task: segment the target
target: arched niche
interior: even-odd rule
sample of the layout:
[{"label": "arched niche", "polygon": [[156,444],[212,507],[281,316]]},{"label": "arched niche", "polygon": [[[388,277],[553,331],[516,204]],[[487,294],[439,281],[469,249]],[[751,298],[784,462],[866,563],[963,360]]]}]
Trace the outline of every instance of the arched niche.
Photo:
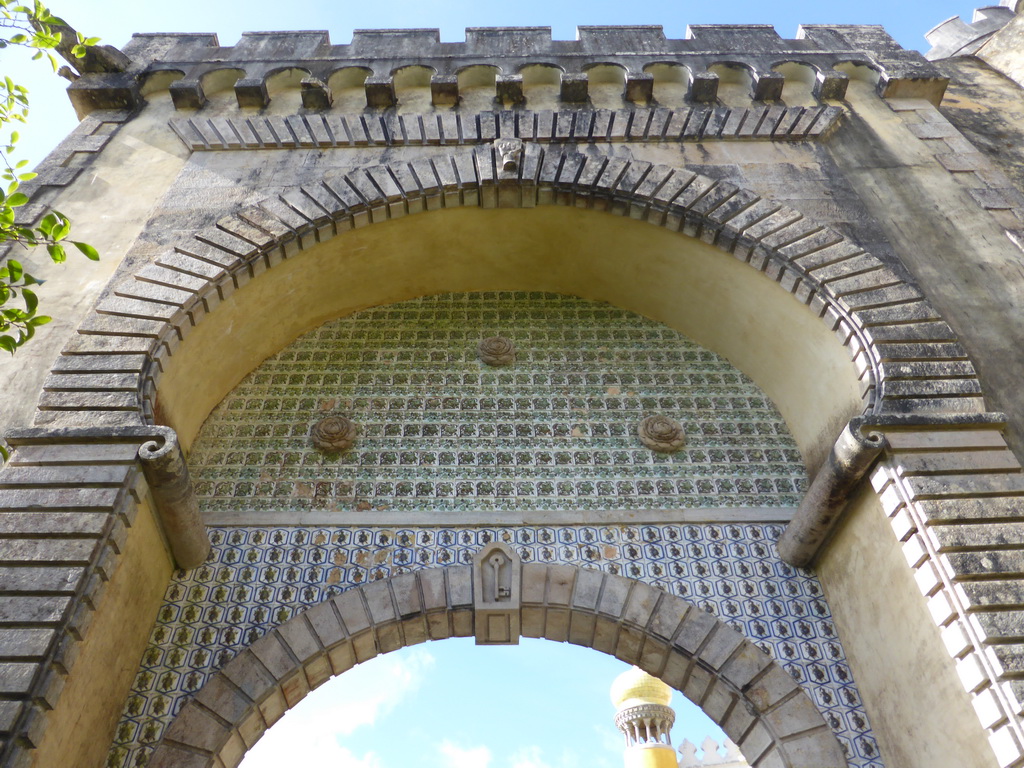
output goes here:
[{"label": "arched niche", "polygon": [[[841,747],[807,693],[771,658],[729,626],[684,600],[637,581],[572,566],[527,563],[522,565],[516,612],[520,635],[572,643],[613,655],[638,666],[680,691],[707,713],[740,748],[754,768],[782,765],[800,768],[845,768],[847,762]],[[148,762],[149,768],[237,766],[248,749],[287,711],[323,682],[375,656],[429,640],[473,636],[478,608],[474,593],[474,564],[416,571],[347,590],[270,630],[213,676],[179,712]]]},{"label": "arched niche", "polygon": [[272,268],[230,296],[193,329],[164,365],[158,386],[158,418],[176,429],[188,446],[208,413],[251,369],[305,331],[359,309],[437,293],[497,290],[539,290],[605,301],[666,324],[725,357],[755,381],[778,406],[807,460],[823,454],[843,423],[863,408],[860,379],[847,351],[826,323],[759,271],[696,238],[599,211],[547,206],[524,209],[459,208],[436,211],[357,229],[318,244]]}]

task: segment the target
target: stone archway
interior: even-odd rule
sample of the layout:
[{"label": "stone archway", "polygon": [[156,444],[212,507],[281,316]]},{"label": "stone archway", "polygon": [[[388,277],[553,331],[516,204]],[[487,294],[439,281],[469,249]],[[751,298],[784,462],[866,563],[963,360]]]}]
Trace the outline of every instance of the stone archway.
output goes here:
[{"label": "stone archway", "polygon": [[[853,392],[851,401],[818,417],[805,430],[804,451],[810,466],[819,464],[841,425],[856,413],[975,412],[985,410],[979,385],[955,334],[915,288],[893,269],[833,229],[809,219],[795,209],[727,182],[704,177],[682,168],[631,160],[595,158],[577,152],[530,143],[526,145],[515,171],[504,171],[496,150],[486,145],[424,160],[327,173],[319,182],[306,184],[235,211],[183,241],[119,283],[65,354],[83,354],[97,338],[103,351],[145,352],[147,360],[136,393],[90,391],[85,407],[74,392],[48,397],[47,409],[60,411],[59,397],[75,400],[76,418],[93,423],[169,420],[187,445],[196,419],[168,420],[168,372],[190,368],[182,359],[194,329],[207,325],[206,318],[224,316],[218,305],[235,301],[235,290],[264,282],[264,273],[345,233],[423,212],[464,208],[499,209],[559,206],[609,212],[688,236],[684,240],[726,252],[768,280],[756,288],[726,281],[733,291],[749,295],[781,290],[797,298],[794,312],[835,337],[851,371],[829,381]],[[247,370],[227,384],[202,403],[206,413]],[[781,400],[785,386],[767,390],[791,420],[802,410],[797,406],[789,413]],[[787,328],[784,336],[806,337],[807,328]],[[291,337],[309,327],[310,318],[297,321]],[[316,275],[306,274],[291,279],[316,283]],[[395,297],[379,296],[363,302],[395,301]],[[548,289],[573,294],[571,285]],[[802,407],[804,415],[825,409]],[[253,352],[265,356],[277,348]]]},{"label": "stone archway", "polygon": [[[587,646],[635,664],[684,693],[718,723],[755,767],[841,768],[847,765],[841,747],[806,692],[771,658],[729,626],[684,600],[633,580],[573,566],[524,563],[521,567],[520,602],[516,615],[522,635]],[[353,588],[300,614],[272,630],[234,658],[181,709],[149,762],[150,768],[236,766],[247,751],[278,718],[320,684],[373,656],[429,640],[473,636],[482,598],[474,588],[475,564],[419,570]]]}]

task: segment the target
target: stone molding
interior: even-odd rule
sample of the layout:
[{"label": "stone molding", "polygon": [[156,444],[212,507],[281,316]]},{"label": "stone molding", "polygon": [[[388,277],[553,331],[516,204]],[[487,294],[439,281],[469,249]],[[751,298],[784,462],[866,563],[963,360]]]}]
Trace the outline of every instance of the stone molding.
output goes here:
[{"label": "stone molding", "polygon": [[[807,693],[771,658],[729,626],[686,601],[630,579],[572,566],[526,563],[521,567],[521,636],[568,642],[610,654],[636,665],[684,693],[718,723],[756,768],[780,765],[840,768],[847,765],[842,749]],[[211,678],[179,712],[147,764],[152,768],[235,767],[262,734],[312,689],[368,658],[424,641],[474,635],[474,579],[471,565],[417,571],[355,587],[302,613],[264,635]]]},{"label": "stone molding", "polygon": [[231,116],[172,118],[168,124],[189,150],[196,151],[393,146],[465,145],[491,142],[499,138],[517,138],[540,142],[674,142],[726,139],[796,141],[825,139],[837,126],[845,111],[839,106],[789,107],[775,105],[746,108],[708,107],[697,106],[678,109],[519,111],[409,115],[390,112],[379,114],[320,114],[237,117]]}]

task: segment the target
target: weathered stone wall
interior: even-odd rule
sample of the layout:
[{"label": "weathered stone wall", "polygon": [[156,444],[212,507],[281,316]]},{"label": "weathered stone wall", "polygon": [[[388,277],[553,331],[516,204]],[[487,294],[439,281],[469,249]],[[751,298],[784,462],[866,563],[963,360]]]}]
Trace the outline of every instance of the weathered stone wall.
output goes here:
[{"label": "weathered stone wall", "polygon": [[[1019,446],[1024,405],[1019,386],[1021,332],[1017,168],[989,150],[994,124],[964,119],[962,92],[1008,93],[985,74],[963,78],[943,112],[944,74],[873,27],[805,27],[798,40],[783,40],[765,27],[696,28],[688,40],[666,40],[656,27],[582,29],[579,41],[552,41],[545,30],[469,30],[466,43],[441,44],[434,33],[358,33],[350,45],[332,45],[324,33],[253,34],[230,49],[203,35],[139,36],[125,49],[132,61],[126,72],[86,75],[70,89],[84,125],[50,160],[38,182],[65,213],[93,210],[98,194],[118,225],[79,233],[104,251],[101,279],[81,287],[77,271],[47,285],[53,313],[66,318],[0,374],[23,389],[4,418],[16,456],[0,474],[5,580],[4,760],[44,764],[88,745],[70,709],[93,689],[104,700],[89,728],[112,727],[119,676],[102,695],[87,682],[122,630],[118,585],[138,580],[152,587],[134,606],[126,644],[143,647],[168,558],[165,546],[138,524],[138,504],[165,516],[141,476],[134,456],[159,422],[171,425],[187,449],[210,411],[251,371],[302,333],[360,309],[439,293],[496,290],[545,291],[605,301],[661,322],[729,360],[760,387],[779,409],[813,478],[846,421],[861,413],[889,439],[887,451],[849,527],[841,530],[816,567],[843,633],[852,675],[864,677],[866,715],[887,725],[876,733],[882,758],[922,767],[938,758],[923,745],[945,744],[965,764],[1017,766],[1024,751],[1020,664],[1020,467],[1000,433]],[[234,761],[259,718],[209,726],[232,747],[199,745],[211,712],[227,715],[211,692],[172,727],[174,759]],[[736,702],[760,688],[758,673],[731,683],[723,715],[765,766],[779,760],[777,726],[746,720]],[[893,572],[909,628],[887,622],[862,633],[860,626],[886,596],[862,574]],[[145,726],[130,707],[117,737],[123,749],[138,750],[167,723],[167,708]],[[675,495],[646,506],[660,536],[678,522],[663,507],[692,505],[676,477]],[[930,676],[934,691],[963,691],[941,705],[918,695],[908,668]],[[325,679],[303,663],[296,645],[280,679]],[[643,565],[667,572],[700,561],[662,552]],[[616,652],[675,680],[669,667],[645,661],[644,640]],[[682,643],[619,613],[612,618],[663,643]],[[342,530],[374,540],[382,532],[354,518],[336,523]],[[873,548],[885,513],[894,539]],[[691,619],[690,608],[673,603],[681,634]],[[732,584],[721,574],[702,581],[710,591]],[[479,520],[465,534],[504,531]],[[630,520],[597,508],[603,525]],[[670,595],[689,582],[680,575],[663,586]],[[253,507],[274,502],[254,485]],[[173,584],[162,613],[181,602]],[[260,563],[273,545],[248,549]],[[210,653],[201,676],[223,663]],[[203,651],[189,639],[185,657]]]}]

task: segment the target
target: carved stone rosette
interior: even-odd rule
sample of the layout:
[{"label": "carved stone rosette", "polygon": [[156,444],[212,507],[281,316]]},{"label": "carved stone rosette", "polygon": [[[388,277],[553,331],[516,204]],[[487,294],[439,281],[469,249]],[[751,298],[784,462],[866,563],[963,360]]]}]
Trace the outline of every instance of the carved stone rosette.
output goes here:
[{"label": "carved stone rosette", "polygon": [[349,419],[341,416],[329,416],[316,423],[311,430],[311,438],[314,445],[318,450],[329,452],[339,452],[347,450],[352,447],[355,442],[359,432],[358,425]]},{"label": "carved stone rosette", "polygon": [[647,417],[640,424],[638,428],[638,435],[642,444],[653,451],[664,453],[672,453],[677,451],[685,445],[685,434],[679,422],[661,414]]},{"label": "carved stone rosette", "polygon": [[515,360],[515,349],[513,343],[507,338],[500,336],[483,339],[478,346],[478,353],[481,361],[488,365],[495,366],[503,366],[512,364]]}]

